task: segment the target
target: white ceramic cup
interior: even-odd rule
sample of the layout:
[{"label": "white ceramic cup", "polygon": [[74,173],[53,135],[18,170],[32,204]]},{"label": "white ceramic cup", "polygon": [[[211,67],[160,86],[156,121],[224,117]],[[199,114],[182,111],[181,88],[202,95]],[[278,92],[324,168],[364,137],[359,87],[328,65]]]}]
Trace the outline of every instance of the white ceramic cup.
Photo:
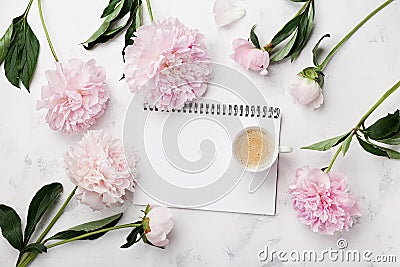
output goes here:
[{"label": "white ceramic cup", "polygon": [[[232,152],[234,156],[238,163],[245,167],[246,170],[250,172],[259,172],[264,171],[270,168],[274,164],[277,159],[279,153],[288,153],[292,152],[292,147],[288,146],[278,146],[279,138],[276,134],[258,126],[250,126],[252,127],[247,127],[241,130],[235,137],[232,144]],[[253,166],[248,166],[247,161],[245,164],[240,160],[237,152],[238,140],[242,135],[246,135],[246,139],[248,132],[253,130],[260,131],[266,135],[266,139],[263,138],[263,142],[267,142],[269,147],[271,151],[266,158],[265,162],[261,162],[257,166],[251,167]]]}]

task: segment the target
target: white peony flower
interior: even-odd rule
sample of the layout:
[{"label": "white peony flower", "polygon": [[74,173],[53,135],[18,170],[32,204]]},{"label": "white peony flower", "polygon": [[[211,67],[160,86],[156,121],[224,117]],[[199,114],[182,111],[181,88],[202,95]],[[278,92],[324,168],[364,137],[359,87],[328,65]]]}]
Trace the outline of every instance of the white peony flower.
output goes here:
[{"label": "white peony flower", "polygon": [[315,109],[320,107],[323,102],[323,98],[322,89],[318,83],[314,80],[298,75],[298,80],[291,85],[291,93],[294,98],[301,104],[306,105]]},{"label": "white peony flower", "polygon": [[78,188],[76,192],[76,196],[82,203],[91,207],[92,209],[97,210],[113,206],[120,206],[128,199],[127,195],[134,192],[134,178],[129,171],[125,158],[121,140],[115,138],[106,133],[101,130],[92,130],[87,132],[75,147],[71,147],[69,151],[64,155],[67,175],[70,179]]},{"label": "white peony flower", "polygon": [[146,237],[149,242],[155,246],[159,247],[163,247],[169,243],[167,236],[173,228],[172,213],[167,207],[163,206],[151,206],[149,211],[143,221],[143,226]]}]

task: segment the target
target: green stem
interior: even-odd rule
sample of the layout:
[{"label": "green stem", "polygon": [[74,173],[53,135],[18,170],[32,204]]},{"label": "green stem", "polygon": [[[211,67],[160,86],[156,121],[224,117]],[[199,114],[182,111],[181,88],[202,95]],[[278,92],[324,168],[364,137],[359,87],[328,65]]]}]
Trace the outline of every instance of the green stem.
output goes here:
[{"label": "green stem", "polygon": [[326,168],[326,173],[328,173],[331,169],[335,161],[340,153],[340,152],[342,149],[341,145],[334,155],[327,169]]},{"label": "green stem", "polygon": [[38,0],[38,6],[41,23],[45,33],[47,41],[51,50],[53,56],[56,62],[60,61],[59,60],[56,54],[55,50],[51,41],[50,36],[47,29],[44,19],[43,15],[42,8],[41,0]]},{"label": "green stem", "polygon": [[28,5],[25,11],[24,12],[24,16],[23,14],[24,20],[26,18],[29,12],[33,2],[33,0],[30,0]]},{"label": "green stem", "polygon": [[112,227],[106,228],[91,232],[72,238],[60,241],[50,245],[46,246],[47,248],[48,249],[64,244],[78,240],[89,237],[93,235],[94,235],[107,232],[114,230],[122,229],[127,228],[138,227],[142,225],[140,224],[136,224],[130,223],[132,224],[127,224],[119,225]]},{"label": "green stem", "polygon": [[377,13],[392,2],[395,0],[387,0],[368,15],[352,29],[349,33],[345,35],[343,39],[332,49],[324,60],[318,68],[319,71],[321,71],[325,68],[327,64],[340,47],[361,27],[371,18]]},{"label": "green stem", "polygon": [[[364,125],[365,120],[385,101],[388,97],[400,87],[400,81],[397,82],[397,83],[384,93],[384,94],[367,112],[360,120],[357,124],[356,126],[351,133],[351,135],[355,135],[361,126]],[[340,152],[342,149],[341,145],[338,150],[337,150],[328,167],[325,172],[328,173],[331,169]]]},{"label": "green stem", "polygon": [[398,89],[400,85],[400,81],[399,81],[388,90],[385,93],[367,112],[360,120],[356,126],[355,128],[357,129],[361,128],[360,127],[371,114],[376,110],[379,105],[383,102],[394,92]]},{"label": "green stem", "polygon": [[[142,225],[140,224],[134,224],[129,224],[119,225],[112,227],[106,228],[91,232],[72,238],[65,240],[60,241],[47,246],[47,249],[53,248],[57,246],[71,242],[85,238],[90,237],[90,236],[115,230],[127,228],[138,227]],[[31,253],[28,257],[24,258],[21,262],[18,263],[17,267],[25,267],[27,266],[36,258],[37,254]]]},{"label": "green stem", "polygon": [[57,213],[46,228],[43,232],[39,237],[36,242],[37,243],[38,243],[42,242],[45,237],[57,221],[64,211],[66,207],[69,203],[73,196],[74,196],[77,189],[77,186],[76,186],[69,195]]},{"label": "green stem", "polygon": [[149,13],[151,23],[153,23],[154,19],[151,6],[150,0],[146,0],[147,4],[147,8]]},{"label": "green stem", "polygon": [[[36,241],[35,243],[41,243],[45,237],[57,221],[64,211],[66,207],[67,206],[74,195],[77,189],[77,187],[75,187],[69,195],[63,204],[43,232]],[[19,264],[24,264],[28,263],[28,264],[35,259],[38,254],[36,253],[28,253],[18,260],[18,265],[16,265],[20,267],[23,266],[28,266],[26,265],[21,265]]]}]

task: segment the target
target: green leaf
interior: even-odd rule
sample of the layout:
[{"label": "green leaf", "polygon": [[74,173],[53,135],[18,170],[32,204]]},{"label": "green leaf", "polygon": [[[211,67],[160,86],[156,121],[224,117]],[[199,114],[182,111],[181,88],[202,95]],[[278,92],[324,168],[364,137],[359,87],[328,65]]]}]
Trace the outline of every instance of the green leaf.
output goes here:
[{"label": "green leaf", "polygon": [[379,146],[368,141],[363,140],[359,137],[357,137],[359,143],[364,150],[374,155],[379,156],[386,157],[392,159],[400,159],[400,153],[397,151],[387,148]]},{"label": "green leaf", "polygon": [[142,25],[142,3],[140,0],[134,2],[135,7],[131,12],[130,18],[132,19],[132,22],[127,29],[126,33],[125,34],[125,43],[124,47],[122,51],[123,59],[124,59],[126,47],[133,44],[134,42],[132,38],[134,37],[134,33],[136,32],[136,29]]},{"label": "green leaf", "polygon": [[15,249],[20,250],[23,248],[23,240],[21,224],[21,220],[20,218],[13,208],[0,204],[0,227],[3,235],[7,240]]},{"label": "green leaf", "polygon": [[[135,243],[139,242],[144,232],[143,226],[139,226],[135,228],[134,228],[127,237],[126,239],[126,243],[121,246],[121,248],[128,248],[135,244]],[[134,224],[138,223],[142,223],[140,222],[141,221],[137,222]]]},{"label": "green leaf", "polygon": [[123,6],[121,10],[117,16],[117,17],[112,20],[111,22],[114,23],[119,22],[117,21],[125,17],[134,7],[133,5],[136,0],[124,0],[124,2]]},{"label": "green leaf", "polygon": [[253,25],[250,32],[250,39],[253,44],[256,48],[261,49],[260,42],[259,44],[259,39],[254,30],[255,30],[256,25]]},{"label": "green leaf", "polygon": [[[136,17],[138,8],[141,7],[141,0],[124,0],[116,1],[110,0],[109,4],[103,12],[102,17],[105,17],[105,19],[100,27],[87,41],[83,42],[84,48],[89,50],[95,47],[97,44],[104,43],[115,37],[126,29],[128,29],[127,34],[125,37],[130,39],[133,35],[133,33],[136,29],[137,21]],[[119,19],[120,20],[125,17],[129,12],[129,17],[124,23],[120,23]],[[132,31],[133,32],[129,35],[128,32]],[[125,39],[125,49],[127,41]],[[133,43],[131,40],[129,43]],[[133,30],[129,30],[133,28]],[[124,49],[123,52],[124,55]]]},{"label": "green leaf", "polygon": [[378,142],[390,145],[400,145],[400,132],[398,132],[398,133],[386,139],[377,140]]},{"label": "green leaf", "polygon": [[108,5],[103,11],[103,12],[101,16],[101,18],[103,18],[111,14],[114,10],[116,6],[121,0],[110,0]]},{"label": "green leaf", "polygon": [[5,58],[7,53],[12,39],[13,27],[13,23],[11,23],[11,24],[4,34],[0,40],[0,65],[4,60]]},{"label": "green leaf", "polygon": [[350,132],[347,133],[333,138],[332,138],[316,143],[306,147],[302,147],[301,149],[315,150],[320,151],[326,151],[342,142],[349,136]]},{"label": "green leaf", "polygon": [[42,253],[47,253],[47,247],[44,245],[40,243],[31,243],[25,247],[24,252]]},{"label": "green leaf", "polygon": [[13,36],[5,60],[5,74],[10,83],[19,88],[20,79],[29,93],[29,88],[32,77],[35,70],[39,52],[39,42],[28,23],[25,16],[21,16],[13,19]]},{"label": "green leaf", "polygon": [[386,116],[378,120],[373,124],[364,130],[361,131],[369,138],[375,140],[386,139],[396,134],[400,131],[400,115],[399,110],[397,110],[392,114],[390,114],[390,113]]},{"label": "green leaf", "polygon": [[292,49],[293,46],[296,40],[297,34],[297,32],[296,31],[288,43],[283,47],[271,58],[271,62],[277,62],[287,57]]},{"label": "green leaf", "polygon": [[344,157],[347,152],[349,148],[352,141],[353,135],[354,134],[351,134],[346,137],[346,138],[343,142],[341,146],[341,149],[342,151]]},{"label": "green leaf", "polygon": [[27,219],[27,224],[25,229],[24,238],[24,244],[27,245],[37,225],[43,216],[46,212],[55,202],[60,196],[63,190],[62,184],[58,183],[53,183],[44,186],[36,193],[31,202],[29,206],[28,214]]},{"label": "green leaf", "polygon": [[[104,219],[93,221],[75,226],[71,228],[64,231],[58,233],[46,240],[63,240],[72,238],[80,236],[88,233],[107,228],[115,226],[121,218],[123,214],[121,213],[116,215],[108,217]],[[93,240],[103,236],[106,232],[80,239],[83,240]]]},{"label": "green leaf", "polygon": [[105,31],[102,35],[98,37],[95,41],[88,43],[84,47],[89,50],[96,46],[96,45],[101,43],[105,43],[113,38],[125,29],[126,25],[132,21],[128,20],[126,23],[118,27],[114,28],[110,28]]},{"label": "green leaf", "polygon": [[294,59],[298,57],[308,40],[311,32],[312,30],[315,11],[314,8],[314,2],[312,1],[307,7],[303,13],[302,12],[302,17],[299,23],[298,28],[298,33],[296,42],[292,49],[291,53],[290,54],[292,63]]},{"label": "green leaf", "polygon": [[284,26],[273,38],[271,42],[274,47],[281,43],[284,40],[291,36],[292,34],[296,29],[299,22],[301,18],[301,14],[292,19],[284,25]]},{"label": "green leaf", "polygon": [[325,35],[321,37],[312,50],[313,58],[313,62],[316,67],[319,67],[320,66],[318,62],[318,55],[319,49],[318,49],[321,42],[324,38],[330,37],[330,34],[325,34]]},{"label": "green leaf", "polygon": [[[95,31],[91,37],[88,37],[90,38],[82,43],[83,44],[89,44],[94,42],[107,31],[111,23],[119,14],[124,6],[125,0],[121,0],[120,2],[116,3],[114,10],[107,16],[101,25],[98,30]],[[87,49],[89,49],[89,46],[83,46]],[[94,44],[93,46],[90,47],[94,47]]]}]

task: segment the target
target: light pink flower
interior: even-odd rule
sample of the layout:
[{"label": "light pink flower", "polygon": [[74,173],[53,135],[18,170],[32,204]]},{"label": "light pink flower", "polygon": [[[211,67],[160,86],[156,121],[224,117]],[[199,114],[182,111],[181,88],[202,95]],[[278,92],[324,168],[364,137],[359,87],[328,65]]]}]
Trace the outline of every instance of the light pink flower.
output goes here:
[{"label": "light pink flower", "polygon": [[170,210],[166,207],[162,206],[150,206],[150,210],[147,214],[144,220],[144,229],[147,240],[152,244],[159,247],[163,247],[169,243],[169,241],[166,236],[172,231],[173,227],[172,214]]},{"label": "light pink flower", "polygon": [[231,0],[216,0],[213,7],[214,17],[215,22],[220,26],[220,27],[225,26],[239,19],[245,15],[245,9],[232,5]]},{"label": "light pink flower", "polygon": [[112,137],[101,130],[89,130],[78,143],[76,147],[71,147],[69,151],[64,155],[67,175],[70,179],[78,188],[76,192],[77,198],[83,203],[95,210],[99,210],[106,207],[122,205],[127,198],[127,194],[134,191],[134,178],[129,171],[123,151],[122,142],[118,139]]},{"label": "light pink flower", "polygon": [[172,18],[156,21],[150,25],[145,25],[138,28],[134,38],[134,44],[127,47],[125,58],[125,77],[131,92],[135,93],[139,91],[144,94],[146,102],[157,107],[170,110],[176,108],[181,108],[185,103],[203,95],[205,93],[207,85],[211,75],[211,67],[209,63],[210,58],[207,51],[203,40],[204,36],[196,30],[189,29],[176,19]]},{"label": "light pink flower", "polygon": [[267,69],[269,65],[270,61],[269,54],[267,51],[264,51],[253,46],[253,45],[250,41],[240,38],[233,40],[232,44],[234,53],[229,57],[233,60],[239,64],[247,70],[249,69],[257,71],[260,71],[260,75],[265,75],[268,73]]},{"label": "light pink flower", "polygon": [[308,166],[296,170],[295,178],[294,182],[290,185],[289,190],[292,200],[293,207],[301,223],[310,226],[313,231],[331,235],[335,232],[344,230],[348,231],[354,222],[352,217],[361,215],[358,202],[359,199],[351,193],[347,191],[347,178],[345,174],[341,172],[337,173],[332,172],[326,173],[317,168],[312,169]]},{"label": "light pink flower", "polygon": [[106,76],[105,70],[101,67],[96,66],[95,60],[84,62],[78,59],[71,59],[66,63],[56,62],[56,70],[50,70],[45,73],[49,84],[42,87],[41,100],[37,101],[37,110],[44,108],[48,110],[45,120],[49,125],[52,130],[60,130],[68,134],[81,132],[87,129],[94,124],[99,117],[102,116],[106,108],[106,104],[109,97],[108,89],[105,82]]},{"label": "light pink flower", "polygon": [[323,98],[322,89],[318,83],[314,80],[298,75],[297,81],[291,85],[291,93],[294,98],[301,104],[306,105],[315,109],[320,107],[323,102]]}]

